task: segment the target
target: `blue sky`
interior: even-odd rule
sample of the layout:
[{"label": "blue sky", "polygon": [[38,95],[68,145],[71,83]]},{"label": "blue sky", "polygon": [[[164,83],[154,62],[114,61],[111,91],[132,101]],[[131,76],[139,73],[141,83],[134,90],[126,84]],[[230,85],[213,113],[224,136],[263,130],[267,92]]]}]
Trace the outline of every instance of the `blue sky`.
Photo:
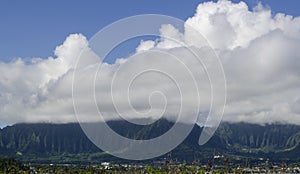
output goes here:
[{"label": "blue sky", "polygon": [[[133,15],[153,13],[168,15],[184,20],[193,15],[197,6],[202,0],[177,1],[171,0],[147,0],[131,1],[127,0],[93,1],[57,1],[59,0],[43,1],[32,0],[28,1],[0,1],[0,40],[0,61],[8,62],[15,58],[20,57],[24,58],[39,57],[46,58],[53,55],[53,51],[57,45],[61,44],[70,33],[82,33],[88,38],[105,26],[119,19]],[[300,2],[295,0],[278,1],[272,0],[263,0],[263,4],[268,4],[274,13],[281,12],[295,16],[300,16],[299,8]],[[260,1],[254,0],[247,0],[246,3],[251,7],[255,6]],[[235,3],[240,0],[234,0]]]},{"label": "blue sky", "polygon": [[[79,51],[86,46],[87,40],[104,27],[120,19],[135,15],[148,14],[160,14],[172,16],[181,19],[199,30],[210,42],[212,47],[217,50],[227,78],[228,96],[227,111],[224,117],[227,121],[240,121],[260,123],[268,123],[274,121],[300,124],[300,77],[300,54],[299,50],[300,38],[300,1],[294,0],[281,1],[277,0],[262,0],[265,8],[254,12],[250,10],[258,4],[259,0],[246,0],[247,6],[243,3],[236,4],[228,1],[204,4],[194,16],[197,6],[205,0],[141,0],[131,1],[127,0],[93,1],[60,1],[56,0],[46,1],[29,1],[0,1],[0,123],[0,127],[18,122],[43,121],[63,122],[74,121],[74,114],[71,91],[72,73],[76,61],[74,57],[79,55]],[[149,49],[149,43],[160,49],[167,45],[172,45],[165,49],[169,53],[174,49],[180,53],[180,49],[174,45],[161,40],[154,43],[153,41],[143,42],[139,45],[141,39],[154,39],[145,37],[130,40],[116,48],[108,56],[108,62],[112,62],[117,58],[127,56],[134,51],[137,46]],[[197,45],[197,37],[191,31],[184,33],[175,33],[174,38],[180,38],[184,34],[184,41]],[[99,84],[99,92],[104,95],[109,94],[108,88],[109,80]],[[112,65],[102,74],[107,75],[106,79],[111,79],[110,75],[115,71],[114,67],[124,65],[120,60],[119,64]],[[24,61],[11,61],[17,58],[28,60],[35,58],[43,58],[37,63],[31,64]],[[170,87],[163,80],[160,84],[154,80],[153,87]],[[173,33],[176,29],[165,26],[161,33]],[[153,62],[160,66],[167,62],[163,57]],[[165,66],[181,74],[182,70],[169,65]],[[293,19],[284,15],[275,16],[276,12],[298,17]],[[123,75],[128,75],[133,68],[125,68]],[[141,84],[137,89],[147,89],[152,87]],[[192,64],[191,69],[198,70],[201,65]],[[137,102],[147,109],[148,105],[142,100]],[[92,56],[87,56],[85,60],[97,62]],[[85,87],[91,84],[80,81],[79,86]],[[82,101],[86,101],[85,91],[81,91]],[[225,13],[217,10],[223,8],[233,13]],[[145,94],[141,92],[136,94],[141,100]],[[133,67],[142,67],[147,64],[140,63]],[[200,84],[210,84],[202,80],[196,81]],[[90,78],[93,74],[88,72],[83,74]],[[113,110],[108,109],[108,116],[113,115]],[[272,16],[270,16],[268,8],[271,8]],[[57,59],[47,59],[50,55]],[[184,77],[178,81],[186,82]],[[236,3],[241,0],[232,0]],[[204,90],[204,94],[210,94]],[[170,93],[170,97],[176,94]],[[176,102],[172,106],[176,107]],[[89,103],[84,103],[89,107]],[[73,33],[82,33],[83,35]]]}]

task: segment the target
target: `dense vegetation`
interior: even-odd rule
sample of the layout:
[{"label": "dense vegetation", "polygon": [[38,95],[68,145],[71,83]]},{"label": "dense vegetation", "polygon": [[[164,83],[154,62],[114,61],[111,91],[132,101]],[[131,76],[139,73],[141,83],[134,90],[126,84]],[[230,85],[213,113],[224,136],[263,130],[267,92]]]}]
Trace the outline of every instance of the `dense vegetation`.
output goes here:
[{"label": "dense vegetation", "polygon": [[[230,156],[241,157],[245,156],[250,157],[257,157],[279,159],[299,160],[300,152],[300,126],[292,125],[275,124],[262,126],[260,125],[241,123],[232,124],[228,123],[223,123],[209,142],[203,146],[199,146],[197,143],[201,130],[200,126],[195,125],[192,131],[185,141],[172,152],[175,159],[182,160],[191,161],[195,159],[207,159],[217,154],[225,154]],[[36,124],[17,124],[0,130],[0,153],[2,157],[14,157],[18,159],[35,162],[83,163],[82,162],[90,163],[94,161],[113,160],[119,160],[99,150],[96,146],[92,144],[82,131],[79,125],[75,123],[65,124],[51,124],[40,123]],[[108,124],[116,131],[126,137],[137,139],[147,139],[159,136],[171,127],[173,123],[164,120],[160,120],[154,124],[146,126],[137,126],[124,121],[113,121]]]}]

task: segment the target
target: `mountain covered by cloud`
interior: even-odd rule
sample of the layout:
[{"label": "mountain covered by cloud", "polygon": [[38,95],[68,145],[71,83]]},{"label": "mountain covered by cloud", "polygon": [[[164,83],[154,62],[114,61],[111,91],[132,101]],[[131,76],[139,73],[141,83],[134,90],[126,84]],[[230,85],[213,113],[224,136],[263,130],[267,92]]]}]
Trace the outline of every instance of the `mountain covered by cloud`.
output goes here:
[{"label": "mountain covered by cloud", "polygon": [[[81,112],[86,113],[86,121],[97,120],[98,113],[95,109],[94,101],[88,101],[89,97],[84,91],[95,90],[100,103],[101,113],[106,119],[118,119],[118,113],[113,106],[113,102],[116,102],[123,115],[134,118],[144,114],[155,119],[161,115],[171,118],[180,112],[180,92],[185,93],[192,109],[199,106],[190,99],[194,94],[190,87],[193,81],[187,77],[187,72],[183,68],[179,68],[167,54],[178,55],[180,62],[196,74],[196,82],[199,87],[200,101],[201,105],[199,109],[201,113],[209,112],[211,97],[209,80],[206,76],[203,67],[198,63],[193,61],[180,43],[187,44],[191,49],[195,46],[200,47],[201,54],[206,53],[205,47],[202,47],[203,41],[197,39],[197,34],[201,33],[215,50],[223,66],[227,84],[227,101],[224,113],[223,120],[233,122],[243,121],[254,123],[266,123],[279,122],[300,124],[300,49],[300,17],[294,17],[283,14],[272,14],[271,10],[259,4],[251,11],[244,2],[235,3],[224,0],[216,2],[206,2],[199,5],[194,16],[185,21],[185,28],[183,32],[169,24],[164,25],[159,29],[162,37],[160,40],[143,40],[136,49],[136,53],[128,58],[120,58],[113,64],[103,63],[100,76],[95,77],[95,73],[98,69],[99,57],[88,48],[88,40],[81,34],[72,34],[66,38],[65,42],[56,48],[54,57],[42,58],[33,58],[27,61],[20,58],[8,63],[0,62],[0,120],[7,123],[26,122],[73,122],[77,121],[74,111],[72,97],[72,84],[74,69],[79,69],[79,78],[83,81],[76,87],[78,91],[77,95],[81,108]],[[138,69],[142,70],[146,66],[150,66],[152,64],[176,72],[177,81],[186,84],[180,91],[171,79],[167,78],[159,73],[149,73],[145,74],[132,83],[130,92],[131,102],[129,107],[126,96],[122,96],[127,75]],[[119,77],[118,84],[115,89],[117,100],[112,102],[110,85],[117,70]],[[183,111],[188,120],[194,113],[188,108]],[[96,78],[95,87],[88,85],[84,81],[93,82]],[[77,58],[82,53],[82,61],[77,62]],[[189,26],[195,28],[198,32],[191,31]],[[172,39],[163,39],[165,36]],[[133,64],[131,60],[135,60]]]}]

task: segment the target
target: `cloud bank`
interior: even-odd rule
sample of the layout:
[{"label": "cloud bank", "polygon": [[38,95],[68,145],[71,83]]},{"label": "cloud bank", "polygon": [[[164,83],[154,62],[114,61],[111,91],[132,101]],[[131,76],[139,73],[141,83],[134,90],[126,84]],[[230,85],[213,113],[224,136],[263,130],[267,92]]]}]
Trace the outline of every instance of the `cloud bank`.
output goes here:
[{"label": "cloud bank", "polygon": [[[179,43],[185,43],[191,47],[196,46],[202,48],[202,41],[196,39],[197,32],[190,30],[188,26],[192,26],[204,36],[216,51],[224,68],[227,81],[227,102],[223,118],[224,121],[236,122],[241,121],[255,123],[268,123],[279,122],[300,124],[300,49],[300,17],[294,17],[280,13],[272,15],[271,10],[259,4],[251,12],[244,2],[236,3],[224,0],[217,2],[206,2],[199,5],[194,16],[186,20],[186,28],[182,33],[172,25],[163,25],[160,29],[161,37],[167,36],[180,42],[165,39],[141,41],[134,55],[128,58],[119,59],[113,64],[103,64],[99,78],[96,82],[96,90],[102,113],[108,119],[117,119],[117,113],[110,100],[111,90],[109,85],[112,81],[114,74],[118,69],[119,77],[118,84],[114,90],[120,93],[116,97],[119,108],[124,115],[133,118],[141,113],[154,118],[162,114],[171,117],[179,112],[180,104],[180,92],[172,80],[158,73],[146,73],[133,83],[129,92],[131,97],[131,107],[126,105],[126,96],[122,96],[122,85],[126,83],[126,76],[134,70],[152,65],[165,67],[174,72],[178,72],[177,77],[183,84],[190,84],[191,80],[187,78],[186,73],[174,63],[167,53],[179,56],[181,61],[197,74],[196,83],[200,85],[201,104],[200,111],[207,114],[211,100],[208,80],[205,75],[202,66],[190,59],[190,55],[183,49]],[[83,61],[79,62],[80,75],[78,79],[93,81],[99,59],[88,47],[88,40],[81,34],[73,34],[68,36],[64,43],[56,48],[55,57],[43,58],[32,58],[28,63],[19,58],[9,63],[0,62],[0,120],[7,123],[26,122],[72,122],[77,121],[74,112],[72,98],[72,78],[78,55],[85,49]],[[77,98],[81,98],[82,112],[86,112],[87,120],[96,119],[97,113],[93,110],[94,104],[87,100],[89,96],[83,91],[92,90],[90,86],[83,84],[77,87],[79,91]],[[181,89],[192,99],[193,93],[186,89]],[[187,108],[184,113],[188,119],[193,113],[189,113]],[[158,91],[164,92],[164,96],[153,92]],[[191,100],[190,107],[197,107]],[[164,103],[165,98],[169,100],[166,106]],[[149,94],[153,95],[149,102]]]}]

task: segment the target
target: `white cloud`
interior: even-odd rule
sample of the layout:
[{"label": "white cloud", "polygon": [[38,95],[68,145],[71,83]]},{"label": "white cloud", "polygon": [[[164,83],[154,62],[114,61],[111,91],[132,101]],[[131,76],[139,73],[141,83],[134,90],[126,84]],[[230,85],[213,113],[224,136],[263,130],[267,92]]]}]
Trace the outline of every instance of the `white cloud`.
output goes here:
[{"label": "white cloud", "polygon": [[[291,16],[280,13],[272,17],[271,10],[263,7],[259,4],[253,11],[249,11],[248,7],[245,2],[235,3],[226,0],[222,0],[217,3],[211,2],[207,2],[199,5],[195,15],[187,20],[186,23],[194,27],[205,36],[215,49],[232,49],[240,47],[246,48],[253,40],[269,33],[270,31],[278,29],[282,30],[286,36],[299,38],[300,18],[294,18]],[[193,36],[186,32],[186,39],[191,41],[193,44]]]},{"label": "white cloud", "polygon": [[150,40],[146,41],[143,41],[143,39],[140,43],[140,45],[136,48],[136,52],[140,52],[145,51],[151,50],[150,49],[155,47],[155,42]]},{"label": "white cloud", "polygon": [[[10,122],[37,121],[58,121],[69,120],[64,116],[72,115],[73,118],[72,106],[68,105],[70,102],[65,103],[65,101],[69,101],[71,84],[71,78],[65,78],[68,76],[68,72],[74,67],[76,58],[83,48],[87,47],[88,43],[85,37],[80,34],[73,34],[75,35],[70,35],[62,45],[56,48],[55,52],[56,58],[50,57],[46,59],[34,58],[30,63],[25,63],[21,58],[9,63],[0,63],[0,103],[1,101],[0,110],[1,119]],[[92,56],[87,56],[90,58],[86,61],[91,63]]]},{"label": "white cloud", "polygon": [[[136,49],[136,54],[127,59],[118,59],[115,64],[103,64],[96,80],[96,94],[103,115],[107,118],[118,118],[112,104],[110,87],[115,71],[119,73],[114,90],[121,113],[126,116],[135,117],[140,116],[131,107],[149,117],[157,117],[165,108],[165,97],[168,101],[165,116],[174,116],[179,112],[180,100],[180,94],[174,82],[159,72],[145,73],[132,82],[129,92],[131,99],[131,106],[127,102],[127,96],[123,93],[129,78],[135,73],[147,68],[158,67],[172,74],[180,83],[184,84],[181,89],[187,97],[185,102],[189,103],[191,108],[196,108],[194,91],[190,89],[193,81],[188,76],[189,70],[194,74],[200,91],[201,101],[200,111],[206,114],[210,105],[210,88],[207,77],[201,64],[195,60],[191,54],[179,45],[185,43],[192,49],[196,46],[202,48],[197,50],[200,55],[208,52],[201,46],[205,46],[203,38],[198,36],[200,32],[210,43],[217,52],[223,65],[227,80],[228,98],[224,116],[224,121],[242,121],[258,123],[283,122],[300,124],[299,100],[300,96],[300,37],[300,17],[294,17],[283,14],[272,15],[271,10],[259,4],[252,12],[244,2],[237,3],[223,0],[216,3],[208,2],[199,5],[194,16],[188,19],[183,33],[170,24],[163,25],[160,30],[162,39],[154,41],[148,40],[142,41]],[[71,90],[73,74],[79,52],[86,48],[78,65],[78,70],[75,83],[77,91],[76,96],[82,107],[77,109],[87,114],[86,119],[97,119],[97,113],[93,101],[89,101],[94,87],[88,84],[93,83],[98,66],[98,57],[88,49],[88,42],[85,37],[80,34],[73,34],[68,37],[64,43],[55,50],[55,58],[51,57],[44,59],[34,57],[30,63],[25,63],[21,58],[9,63],[0,62],[0,120],[4,122],[22,122],[27,121],[62,122],[77,121],[74,115]],[[192,109],[189,108],[183,111],[187,119],[193,115]],[[215,64],[208,64],[208,68],[213,70]],[[164,35],[175,40],[164,39]],[[176,59],[168,54],[176,55],[179,59]],[[153,91],[163,91],[164,96],[159,93]],[[192,25],[198,32],[191,30]],[[147,113],[152,106],[152,112]]]}]

